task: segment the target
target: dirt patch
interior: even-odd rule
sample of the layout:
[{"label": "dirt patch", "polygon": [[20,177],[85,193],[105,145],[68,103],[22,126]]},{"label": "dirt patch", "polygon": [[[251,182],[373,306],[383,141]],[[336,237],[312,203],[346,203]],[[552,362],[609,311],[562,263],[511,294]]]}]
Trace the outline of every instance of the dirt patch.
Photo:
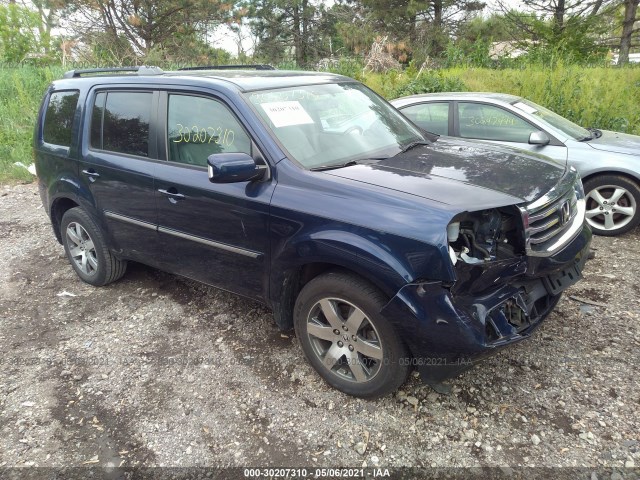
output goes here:
[{"label": "dirt patch", "polygon": [[[596,238],[597,258],[586,265],[584,280],[572,288],[532,339],[499,353],[451,382],[453,393],[447,397],[435,393],[412,376],[396,395],[369,402],[347,397],[328,387],[306,363],[293,332],[279,332],[266,307],[221,291],[134,263],[121,281],[100,289],[81,283],[68,264],[40,204],[35,185],[0,187],[0,289],[0,348],[4,354],[0,371],[0,466],[112,466],[115,479],[122,469],[137,466],[398,466],[555,466],[624,469],[624,464],[640,464],[640,393],[636,376],[640,366],[640,291],[636,282],[640,274],[639,229],[619,238]],[[571,295],[607,305],[586,308]]]}]

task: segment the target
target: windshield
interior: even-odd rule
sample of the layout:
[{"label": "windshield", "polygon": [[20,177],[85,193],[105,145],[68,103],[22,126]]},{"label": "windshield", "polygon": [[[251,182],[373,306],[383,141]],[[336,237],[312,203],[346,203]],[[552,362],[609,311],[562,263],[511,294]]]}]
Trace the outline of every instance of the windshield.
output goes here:
[{"label": "windshield", "polygon": [[521,99],[513,104],[513,106],[525,112],[535,116],[558,130],[563,132],[574,139],[581,141],[587,139],[591,139],[591,135],[589,131],[563,117],[544,107],[525,99]]},{"label": "windshield", "polygon": [[264,122],[294,159],[307,169],[343,165],[350,162],[386,158],[395,155],[414,142],[425,140],[421,133],[397,111],[361,84],[352,83],[305,86],[247,93],[246,96],[255,107]]}]

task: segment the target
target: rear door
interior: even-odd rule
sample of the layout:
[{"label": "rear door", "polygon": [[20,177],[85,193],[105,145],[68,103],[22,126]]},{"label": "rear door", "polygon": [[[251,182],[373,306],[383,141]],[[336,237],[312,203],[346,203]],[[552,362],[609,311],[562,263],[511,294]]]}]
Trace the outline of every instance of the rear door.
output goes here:
[{"label": "rear door", "polygon": [[122,257],[140,261],[154,265],[159,252],[157,233],[157,217],[153,174],[157,153],[154,124],[157,111],[158,93],[148,89],[123,88],[119,89],[96,89],[88,97],[86,115],[91,115],[91,119],[86,124],[80,167],[80,177],[95,199],[97,212],[106,226],[112,248]]},{"label": "rear door", "polygon": [[159,223],[159,236],[162,246],[162,260],[167,270],[262,301],[265,297],[267,285],[269,242],[269,205],[276,181],[270,178],[263,181],[215,184],[208,180],[207,157],[213,153],[244,152],[259,160],[264,161],[233,107],[221,97],[168,91],[161,94],[160,113],[164,123],[158,142],[167,161],[158,164],[155,172],[156,182],[156,195]]}]

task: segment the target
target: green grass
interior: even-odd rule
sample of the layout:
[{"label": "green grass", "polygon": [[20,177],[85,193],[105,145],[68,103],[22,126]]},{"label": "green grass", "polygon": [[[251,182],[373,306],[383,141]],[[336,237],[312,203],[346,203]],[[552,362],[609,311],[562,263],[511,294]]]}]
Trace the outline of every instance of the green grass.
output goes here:
[{"label": "green grass", "polygon": [[14,166],[14,162],[21,162],[28,166],[32,161],[32,140],[34,125],[41,100],[47,86],[53,79],[61,77],[63,71],[62,67],[6,67],[0,66],[0,181],[30,181],[34,178],[23,168]]},{"label": "green grass", "polygon": [[[410,68],[403,72],[393,71],[383,74],[363,73],[360,66],[348,62],[340,67],[341,72],[357,78],[382,95],[390,99],[399,96],[427,92],[454,90],[505,92],[522,96],[547,107],[583,126],[614,130],[640,135],[640,68],[626,68],[559,66],[553,69],[530,67],[522,69],[502,69],[458,68],[436,71],[424,71],[418,78],[416,69]],[[14,162],[32,163],[32,140],[33,128],[42,95],[51,81],[62,76],[65,69],[59,66],[49,67],[4,67],[0,65],[0,182],[13,181],[30,181],[34,178],[24,169],[14,166]]]}]

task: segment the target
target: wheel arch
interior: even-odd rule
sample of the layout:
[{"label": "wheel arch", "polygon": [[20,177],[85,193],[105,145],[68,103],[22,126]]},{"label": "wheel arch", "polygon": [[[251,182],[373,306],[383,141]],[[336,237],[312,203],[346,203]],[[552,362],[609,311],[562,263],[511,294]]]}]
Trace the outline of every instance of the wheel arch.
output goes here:
[{"label": "wheel arch", "polygon": [[62,218],[66,212],[72,208],[79,207],[79,203],[69,197],[59,197],[53,200],[50,211],[52,225],[57,241],[62,245],[62,239],[61,224]]},{"label": "wheel arch", "polygon": [[581,178],[583,183],[583,184],[598,177],[610,175],[621,176],[634,183],[640,188],[640,176],[635,176],[631,173],[621,170],[601,170],[599,171],[591,172]]},{"label": "wheel arch", "polygon": [[277,324],[282,330],[291,328],[293,324],[293,310],[296,299],[301,289],[311,280],[321,274],[331,270],[346,272],[363,279],[374,286],[390,299],[406,284],[418,278],[428,278],[432,280],[450,281],[454,279],[449,273],[446,262],[450,262],[449,257],[434,247],[420,242],[404,239],[398,246],[398,251],[394,253],[390,245],[380,245],[363,236],[351,232],[337,231],[324,231],[289,240],[285,247],[275,249],[278,254],[273,257],[269,279],[269,300]]}]

